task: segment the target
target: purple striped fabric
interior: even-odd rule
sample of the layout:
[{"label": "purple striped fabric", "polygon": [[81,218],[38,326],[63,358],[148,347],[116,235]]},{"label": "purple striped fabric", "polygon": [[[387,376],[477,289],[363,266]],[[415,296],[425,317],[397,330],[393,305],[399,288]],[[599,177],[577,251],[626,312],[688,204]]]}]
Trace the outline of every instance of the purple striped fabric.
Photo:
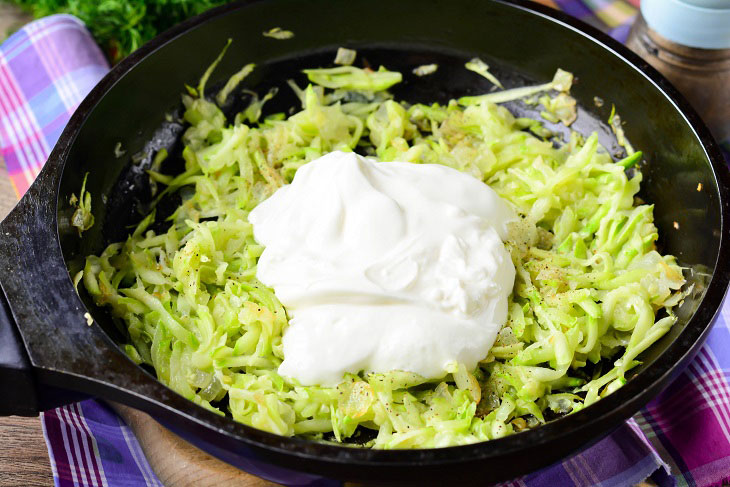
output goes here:
[{"label": "purple striped fabric", "polygon": [[56,487],[93,486],[133,486],[162,487],[129,427],[104,402],[89,400],[42,413],[43,430],[48,446]]},{"label": "purple striped fabric", "polygon": [[[730,305],[726,305],[705,346],[687,370],[666,390],[631,420],[591,448],[547,468],[504,484],[508,486],[535,487],[564,486],[631,486],[649,477],[660,486],[719,486],[730,481],[730,353]],[[15,186],[21,195],[37,173],[77,104],[107,70],[106,63],[81,22],[69,16],[54,16],[34,22],[20,30],[0,46],[0,146]],[[161,486],[129,427],[102,401],[90,400],[43,413],[42,420],[56,486]],[[638,0],[541,0],[602,28],[620,40],[624,40]]]},{"label": "purple striped fabric", "polygon": [[[685,372],[635,417],[642,431],[658,453],[666,460],[675,476],[676,486],[713,486],[730,485],[730,353],[730,304],[726,301],[705,345]],[[730,155],[726,155],[729,162]]]}]

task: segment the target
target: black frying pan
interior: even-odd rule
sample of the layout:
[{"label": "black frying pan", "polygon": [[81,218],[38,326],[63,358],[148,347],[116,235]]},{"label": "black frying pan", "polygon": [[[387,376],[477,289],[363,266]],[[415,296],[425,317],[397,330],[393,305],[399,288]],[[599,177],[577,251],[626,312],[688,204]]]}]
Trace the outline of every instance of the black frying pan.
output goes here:
[{"label": "black frying pan", "polygon": [[[353,0],[348,1],[247,1],[219,8],[168,31],[116,66],[86,98],[67,126],[36,183],[0,227],[0,280],[4,294],[0,308],[0,413],[28,415],[88,395],[115,400],[146,411],[195,445],[240,468],[275,481],[301,485],[327,478],[368,482],[415,483],[484,483],[508,479],[541,468],[607,435],[661,390],[686,365],[703,340],[722,301],[728,282],[728,172],[705,126],[669,83],[635,55],[604,35],[557,12],[522,1]],[[216,415],[177,395],[127,358],[116,345],[126,339],[104,310],[96,308],[82,290],[79,298],[69,277],[81,267],[84,257],[125,236],[151,196],[144,171],[154,150],[165,147],[172,155],[163,170],[174,172],[179,162],[181,125],[165,121],[165,114],[179,109],[182,84],[194,84],[230,36],[235,42],[212,79],[219,84],[245,63],[256,62],[259,67],[245,84],[261,92],[274,85],[283,87],[270,108],[273,112],[297,105],[283,82],[288,78],[301,80],[300,68],[330,64],[337,46],[354,47],[373,67],[380,64],[405,72],[405,82],[395,88],[396,96],[412,101],[431,102],[487,91],[490,84],[462,68],[465,61],[478,54],[507,87],[548,80],[559,66],[579,77],[573,92],[582,108],[574,128],[586,134],[596,129],[605,147],[618,151],[604,122],[615,102],[632,143],[645,152],[642,198],[653,203],[663,251],[677,255],[696,291],[678,309],[679,324],[642,356],[643,364],[622,388],[586,409],[530,431],[476,445],[416,451],[380,451],[322,444],[269,434]],[[96,225],[80,239],[70,224],[70,193],[77,192],[87,171]],[[297,36],[285,42],[262,37],[261,32],[277,26],[292,30]],[[434,61],[441,66],[435,75],[423,79],[410,76],[411,68]],[[515,103],[509,107],[518,113],[536,116],[527,106]],[[119,141],[127,153],[118,159],[112,154]],[[146,154],[139,165],[129,162],[134,153]],[[84,316],[88,310],[96,321],[89,327]],[[607,101],[601,108],[594,105],[594,95]]]}]

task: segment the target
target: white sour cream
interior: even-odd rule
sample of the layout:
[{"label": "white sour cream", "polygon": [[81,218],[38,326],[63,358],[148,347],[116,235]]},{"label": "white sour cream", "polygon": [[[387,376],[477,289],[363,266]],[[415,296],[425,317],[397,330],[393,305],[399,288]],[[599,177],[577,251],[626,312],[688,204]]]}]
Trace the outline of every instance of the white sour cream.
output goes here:
[{"label": "white sour cream", "polygon": [[351,153],[333,152],[299,168],[291,185],[283,187],[249,214],[256,240],[266,247],[258,263],[257,278],[272,289],[289,313],[290,325],[283,337],[284,357],[278,373],[307,385],[336,385],[346,372],[405,370],[433,379],[444,375],[449,362],[463,362],[470,370],[487,354],[507,316],[507,300],[513,286],[515,270],[502,241],[506,236],[506,224],[517,218],[510,206],[485,184],[468,175],[447,167],[397,162],[376,162]]}]

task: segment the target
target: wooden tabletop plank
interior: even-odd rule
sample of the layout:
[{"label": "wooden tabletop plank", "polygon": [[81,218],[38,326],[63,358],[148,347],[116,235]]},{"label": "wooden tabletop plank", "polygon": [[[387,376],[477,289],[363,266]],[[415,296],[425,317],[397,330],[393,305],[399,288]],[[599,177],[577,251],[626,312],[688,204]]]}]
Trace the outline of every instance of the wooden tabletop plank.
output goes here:
[{"label": "wooden tabletop plank", "polygon": [[200,450],[163,427],[147,414],[118,404],[111,404],[114,409],[123,417],[133,430],[147,458],[161,482],[167,487],[266,487],[275,485],[223,462]]},{"label": "wooden tabletop plank", "polygon": [[40,418],[29,418],[13,416],[0,418],[0,441],[3,445],[0,449],[0,487],[53,487],[53,478],[49,458],[43,436]]}]

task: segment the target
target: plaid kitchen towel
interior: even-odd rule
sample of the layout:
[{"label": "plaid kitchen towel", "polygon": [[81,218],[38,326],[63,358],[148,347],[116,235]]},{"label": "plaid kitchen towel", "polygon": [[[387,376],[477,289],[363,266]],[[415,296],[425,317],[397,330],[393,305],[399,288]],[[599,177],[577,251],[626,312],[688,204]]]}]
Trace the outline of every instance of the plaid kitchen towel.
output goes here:
[{"label": "plaid kitchen towel", "polygon": [[32,22],[6,40],[0,50],[0,151],[7,165],[11,181],[18,195],[22,195],[34,180],[74,110],[90,90],[108,71],[108,63],[88,32],[77,18],[69,15],[57,15]]},{"label": "plaid kitchen towel", "polygon": [[104,403],[93,400],[87,400],[42,413],[42,423],[56,487],[75,487],[130,486],[163,487],[147,461],[132,431],[114,411]]},{"label": "plaid kitchen towel", "polygon": [[[730,349],[730,308],[724,307],[707,343],[687,370],[665,391],[617,431],[585,451],[540,471],[505,484],[512,486],[632,486],[648,477],[661,486],[719,486],[730,480],[730,356],[724,352]],[[0,146],[16,190],[22,194],[36,175],[72,112],[83,97],[108,69],[101,53],[81,23],[71,16],[53,16],[31,23],[0,45]],[[105,403],[89,400],[43,413],[42,419],[56,486],[161,486],[129,428]],[[624,40],[639,0],[539,0],[602,28],[620,40]]]}]

